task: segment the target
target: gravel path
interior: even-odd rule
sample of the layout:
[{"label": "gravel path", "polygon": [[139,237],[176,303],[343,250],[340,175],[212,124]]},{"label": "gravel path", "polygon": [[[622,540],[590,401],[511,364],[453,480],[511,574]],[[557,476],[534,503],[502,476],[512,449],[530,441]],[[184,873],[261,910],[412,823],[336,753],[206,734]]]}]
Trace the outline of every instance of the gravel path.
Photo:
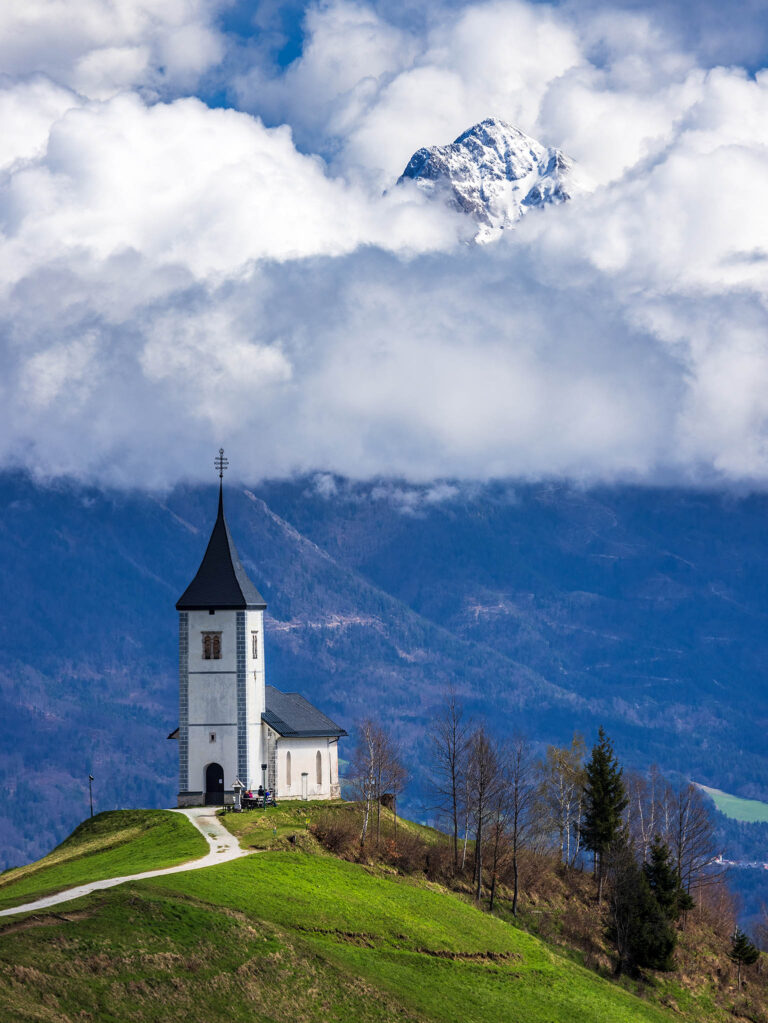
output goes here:
[{"label": "gravel path", "polygon": [[100,880],[65,890],[29,903],[0,911],[0,917],[35,911],[73,900],[96,891],[110,888],[126,882],[214,866],[250,854],[241,848],[236,837],[229,832],[215,815],[217,807],[200,807],[173,811],[184,814],[205,837],[210,847],[208,854],[200,858],[176,866],[125,876]]}]

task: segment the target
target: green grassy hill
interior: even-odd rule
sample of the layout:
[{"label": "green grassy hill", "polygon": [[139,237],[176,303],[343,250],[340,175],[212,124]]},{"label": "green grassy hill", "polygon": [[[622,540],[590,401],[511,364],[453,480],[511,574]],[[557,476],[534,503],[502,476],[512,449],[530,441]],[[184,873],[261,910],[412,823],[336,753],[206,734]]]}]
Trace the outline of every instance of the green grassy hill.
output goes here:
[{"label": "green grassy hill", "polygon": [[[305,848],[273,849],[212,868],[135,882],[39,913],[10,917],[0,922],[0,1018],[4,1021],[177,1021],[245,1020],[473,1021],[524,1020],[528,1023],[636,1023],[710,1019],[706,1004],[668,986],[645,990],[645,998],[584,968],[571,956],[435,884],[338,859],[320,851],[306,831],[307,808],[289,805],[277,811],[224,818],[243,834],[245,846],[283,845],[292,826]],[[176,862],[189,835],[176,829],[178,815],[133,810],[130,816],[105,815],[81,826],[51,857],[13,873],[5,899],[56,887],[160,864],[160,846]],[[659,1003],[673,993],[678,1011],[673,1015]]]},{"label": "green grassy hill", "polygon": [[0,909],[23,904],[53,893],[88,882],[172,866],[205,855],[208,850],[207,842],[195,827],[181,814],[156,810],[123,810],[103,813],[86,820],[63,842],[45,857],[31,864],[9,870],[0,875]]}]

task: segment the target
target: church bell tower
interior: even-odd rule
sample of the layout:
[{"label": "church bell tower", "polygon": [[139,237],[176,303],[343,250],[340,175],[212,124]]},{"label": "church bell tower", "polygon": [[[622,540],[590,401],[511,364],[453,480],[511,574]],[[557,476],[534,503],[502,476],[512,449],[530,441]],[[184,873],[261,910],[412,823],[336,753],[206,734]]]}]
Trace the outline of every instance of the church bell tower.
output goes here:
[{"label": "church bell tower", "polygon": [[262,719],[265,709],[264,619],[266,603],[243,568],[224,516],[223,473],[228,463],[221,448],[216,463],[220,480],[218,514],[199,570],[175,606],[179,613],[179,806],[206,804],[221,805],[231,795],[233,783],[238,779],[247,788],[256,788],[261,780],[261,765],[267,750],[262,750]]}]

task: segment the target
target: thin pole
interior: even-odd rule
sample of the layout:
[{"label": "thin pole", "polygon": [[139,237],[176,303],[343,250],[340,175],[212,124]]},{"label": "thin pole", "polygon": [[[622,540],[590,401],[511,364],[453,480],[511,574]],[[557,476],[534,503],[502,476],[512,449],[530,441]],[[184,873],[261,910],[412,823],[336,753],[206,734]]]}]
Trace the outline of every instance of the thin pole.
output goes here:
[{"label": "thin pole", "polygon": [[93,810],[92,783],[95,777],[89,774],[89,787],[90,809],[90,813],[91,819],[94,815]]}]

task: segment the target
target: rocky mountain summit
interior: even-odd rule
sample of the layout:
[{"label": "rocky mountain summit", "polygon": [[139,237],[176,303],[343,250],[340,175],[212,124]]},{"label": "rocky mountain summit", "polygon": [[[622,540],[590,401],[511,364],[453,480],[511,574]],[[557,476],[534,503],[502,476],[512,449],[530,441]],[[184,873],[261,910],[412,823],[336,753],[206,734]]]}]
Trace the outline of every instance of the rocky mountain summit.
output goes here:
[{"label": "rocky mountain summit", "polygon": [[472,217],[480,225],[476,240],[489,241],[503,229],[512,226],[530,209],[564,202],[572,196],[572,162],[558,149],[544,146],[512,125],[495,118],[489,118],[473,126],[449,145],[424,147],[414,153],[397,183],[412,179],[419,188]]}]

